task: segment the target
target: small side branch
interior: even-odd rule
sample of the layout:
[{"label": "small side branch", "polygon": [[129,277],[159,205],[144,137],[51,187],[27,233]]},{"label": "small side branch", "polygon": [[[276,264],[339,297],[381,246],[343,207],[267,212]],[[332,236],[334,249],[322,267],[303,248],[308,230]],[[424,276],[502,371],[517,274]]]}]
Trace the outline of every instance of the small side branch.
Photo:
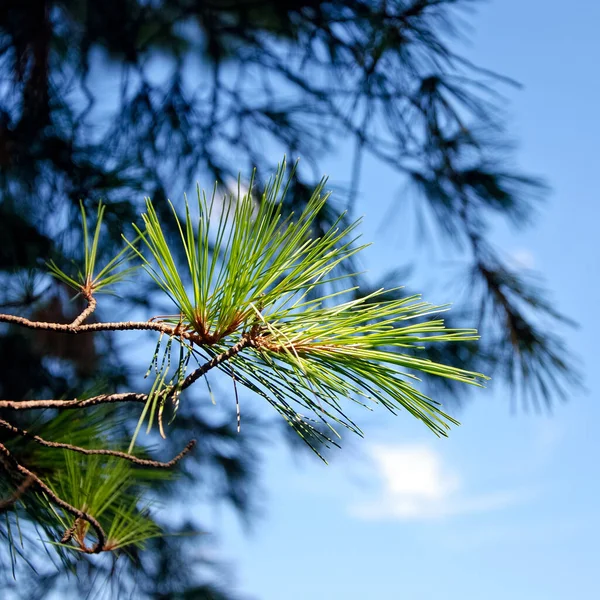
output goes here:
[{"label": "small side branch", "polygon": [[254,347],[256,344],[253,338],[250,334],[245,334],[240,340],[226,351],[212,358],[187,376],[179,389],[181,390],[185,389],[191,385],[210,370],[216,367],[235,356],[245,348],[250,347]]},{"label": "small side branch", "polygon": [[[38,476],[22,465],[13,457],[8,449],[0,442],[0,460],[8,473],[13,477],[23,477],[31,480],[31,485],[36,487],[47,497],[48,501],[57,506],[80,521],[86,521],[93,529],[96,535],[97,541],[91,548],[85,545],[83,539],[78,540],[81,551],[88,554],[95,554],[99,553],[104,549],[106,542],[106,535],[99,522],[92,516],[80,510],[66,502],[56,495]],[[65,535],[60,542],[66,542]],[[70,533],[69,537],[74,532],[74,528]]]},{"label": "small side branch", "polygon": [[191,440],[181,452],[171,460],[167,462],[139,458],[127,453],[119,451],[106,449],[89,449],[66,443],[48,441],[23,429],[17,427],[0,418],[0,427],[22,437],[33,441],[40,445],[51,448],[70,450],[85,455],[102,455],[121,458],[139,466],[166,469],[171,468],[177,464],[183,457],[191,451],[196,444],[196,440]]},{"label": "small side branch", "polygon": [[85,294],[88,305],[82,312],[70,325],[72,327],[77,327],[81,325],[94,311],[96,309],[97,303],[96,299],[89,293]]}]

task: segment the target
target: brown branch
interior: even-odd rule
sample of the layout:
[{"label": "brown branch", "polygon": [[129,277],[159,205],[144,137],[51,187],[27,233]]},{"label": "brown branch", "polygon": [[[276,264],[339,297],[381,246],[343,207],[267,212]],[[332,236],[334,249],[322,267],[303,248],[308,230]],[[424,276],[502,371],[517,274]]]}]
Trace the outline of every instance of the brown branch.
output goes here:
[{"label": "brown branch", "polygon": [[[8,449],[0,442],[0,460],[9,474],[17,474],[33,481],[30,484],[36,487],[47,496],[49,502],[59,507],[79,520],[83,520],[90,524],[96,534],[97,540],[95,544],[90,548],[86,546],[83,539],[78,540],[81,551],[88,554],[93,554],[100,553],[104,548],[106,541],[106,535],[99,522],[92,516],[80,510],[63,500],[52,491],[38,476],[22,465],[13,457]],[[65,535],[61,541],[65,542]],[[74,530],[69,530],[72,534]]]},{"label": "brown branch", "polygon": [[0,400],[0,409],[19,410],[42,409],[69,409],[84,408],[97,405],[121,402],[132,402],[145,403],[149,397],[145,394],[130,392],[125,393],[105,394],[81,400],[77,399],[64,400],[56,399],[30,400],[17,401],[11,400]]},{"label": "brown branch", "polygon": [[60,542],[64,544],[68,543],[71,538],[76,531],[80,524],[80,520],[77,518],[74,522],[72,526],[66,530],[61,539]]},{"label": "brown branch", "polygon": [[154,322],[150,321],[142,322],[108,322],[85,324],[68,324],[37,321],[32,321],[26,318],[13,315],[4,314],[0,314],[0,322],[12,323],[26,328],[74,334],[102,331],[115,331],[136,330],[155,331],[173,336],[182,337],[199,344],[207,343],[200,339],[196,332],[183,330],[181,327],[162,322]]},{"label": "brown branch", "polygon": [[186,377],[179,389],[180,390],[186,389],[188,387],[210,370],[233,357],[247,347],[253,347],[257,345],[252,335],[248,334],[244,334],[240,340],[226,351],[214,357],[209,361],[205,363]]},{"label": "brown branch", "polygon": [[168,469],[176,465],[185,455],[191,451],[196,444],[196,440],[191,440],[181,452],[171,460],[167,462],[139,458],[127,453],[119,451],[106,449],[89,449],[66,443],[48,441],[23,429],[17,427],[0,418],[0,426],[15,434],[35,442],[43,446],[51,448],[68,450],[87,455],[103,455],[121,458],[129,461],[139,466]]},{"label": "brown branch", "polygon": [[72,327],[77,327],[81,325],[94,311],[97,305],[96,299],[88,292],[84,292],[84,295],[88,303],[88,305],[82,312],[70,325]]}]

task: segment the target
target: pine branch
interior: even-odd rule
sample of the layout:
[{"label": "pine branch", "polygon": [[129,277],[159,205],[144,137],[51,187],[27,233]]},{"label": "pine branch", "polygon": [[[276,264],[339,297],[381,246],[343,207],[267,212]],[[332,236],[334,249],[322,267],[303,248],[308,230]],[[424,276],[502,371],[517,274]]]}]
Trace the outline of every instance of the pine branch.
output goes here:
[{"label": "pine branch", "polygon": [[[32,481],[31,486],[38,488],[43,493],[50,503],[54,504],[79,520],[85,521],[95,530],[97,541],[91,548],[86,545],[83,538],[78,540],[81,551],[87,554],[96,554],[103,551],[106,541],[106,535],[100,524],[94,517],[83,511],[78,509],[62,499],[58,496],[34,473],[19,463],[12,455],[5,445],[0,442],[0,462],[2,462],[5,469],[14,478],[24,477]],[[66,540],[64,535],[61,542],[65,543],[70,538],[74,531],[68,530],[69,538]]]},{"label": "pine branch", "polygon": [[163,462],[154,460],[144,459],[120,451],[105,449],[90,449],[66,443],[48,441],[21,428],[17,427],[0,418],[0,426],[14,434],[33,441],[38,444],[49,448],[70,450],[85,455],[99,455],[110,456],[124,459],[131,462],[137,466],[164,469],[168,469],[173,467],[187,454],[193,449],[196,444],[196,440],[191,440],[181,452],[168,462]]}]

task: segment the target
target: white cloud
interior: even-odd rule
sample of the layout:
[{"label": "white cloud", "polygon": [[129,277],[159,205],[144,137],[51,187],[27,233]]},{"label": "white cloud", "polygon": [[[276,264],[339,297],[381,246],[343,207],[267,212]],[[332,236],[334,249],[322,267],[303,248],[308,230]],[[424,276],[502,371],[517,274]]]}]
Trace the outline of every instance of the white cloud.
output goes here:
[{"label": "white cloud", "polygon": [[350,514],[359,519],[393,520],[441,518],[461,514],[499,510],[523,501],[524,493],[514,491],[497,491],[473,494],[466,492],[464,484],[457,473],[445,465],[441,455],[428,445],[376,445],[371,447],[370,453],[373,466],[379,476],[381,487],[376,497],[359,502],[350,507]]},{"label": "white cloud", "polygon": [[535,258],[533,254],[530,250],[526,249],[519,249],[514,251],[510,256],[515,266],[519,267],[523,269],[531,269],[535,267]]},{"label": "white cloud", "polygon": [[458,487],[459,482],[455,475],[443,473],[440,456],[430,448],[424,445],[402,446],[393,446],[377,445],[372,447],[371,452],[372,457],[378,465],[381,473],[385,480],[389,492],[396,495],[409,495],[424,499],[441,499]]}]

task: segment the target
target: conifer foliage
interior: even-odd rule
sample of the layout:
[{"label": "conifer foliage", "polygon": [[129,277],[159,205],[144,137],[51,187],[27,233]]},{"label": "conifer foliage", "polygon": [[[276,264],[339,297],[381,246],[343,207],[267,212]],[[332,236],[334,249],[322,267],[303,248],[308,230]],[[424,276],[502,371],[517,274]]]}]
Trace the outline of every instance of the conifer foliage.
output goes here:
[{"label": "conifer foliage", "polygon": [[[237,403],[242,387],[267,401],[316,453],[340,438],[344,429],[360,434],[360,429],[347,414],[348,403],[379,404],[393,412],[404,409],[440,436],[456,421],[418,388],[418,376],[434,376],[480,387],[485,376],[418,356],[418,349],[447,342],[471,342],[477,339],[476,330],[448,329],[438,315],[445,307],[429,305],[417,296],[389,299],[389,290],[380,289],[357,298],[349,275],[336,276],[336,268],[365,247],[356,244],[358,221],[347,225],[342,214],[326,232],[316,232],[315,220],[328,201],[324,180],[318,185],[301,214],[286,214],[281,208],[292,177],[284,161],[257,200],[251,183],[248,192],[221,196],[216,187],[210,199],[198,189],[197,203],[185,203],[185,214],[180,216],[171,203],[172,216],[180,235],[174,242],[163,232],[163,218],[149,198],[134,240],[125,240],[123,250],[104,264],[97,264],[105,208],[100,205],[92,235],[83,209],[82,261],[77,273],[68,273],[50,261],[49,272],[86,299],[87,307],[70,323],[50,323],[7,314],[0,315],[0,322],[71,336],[100,332],[153,331],[159,337],[146,376],[152,374],[150,390],[101,394],[66,400],[0,400],[0,408],[8,412],[51,410],[59,415],[45,420],[37,432],[26,430],[2,418],[0,426],[12,438],[0,443],[0,463],[10,483],[1,507],[16,524],[23,514],[39,523],[60,552],[74,551],[92,554],[138,544],[160,534],[143,491],[150,485],[149,472],[167,475],[195,445],[194,439],[168,463],[148,458],[149,448],[140,444],[142,427],[149,435],[155,427],[164,439],[168,434],[166,415],[176,420],[178,404],[187,401],[185,390],[203,379],[210,388],[210,379],[218,371],[228,380]],[[140,265],[173,304],[173,315],[153,316],[146,321],[90,322],[100,292],[112,291]],[[118,446],[111,432],[118,428],[107,409],[119,402],[140,405],[139,421],[126,450]],[[67,413],[76,415],[80,428],[64,427]]]}]

